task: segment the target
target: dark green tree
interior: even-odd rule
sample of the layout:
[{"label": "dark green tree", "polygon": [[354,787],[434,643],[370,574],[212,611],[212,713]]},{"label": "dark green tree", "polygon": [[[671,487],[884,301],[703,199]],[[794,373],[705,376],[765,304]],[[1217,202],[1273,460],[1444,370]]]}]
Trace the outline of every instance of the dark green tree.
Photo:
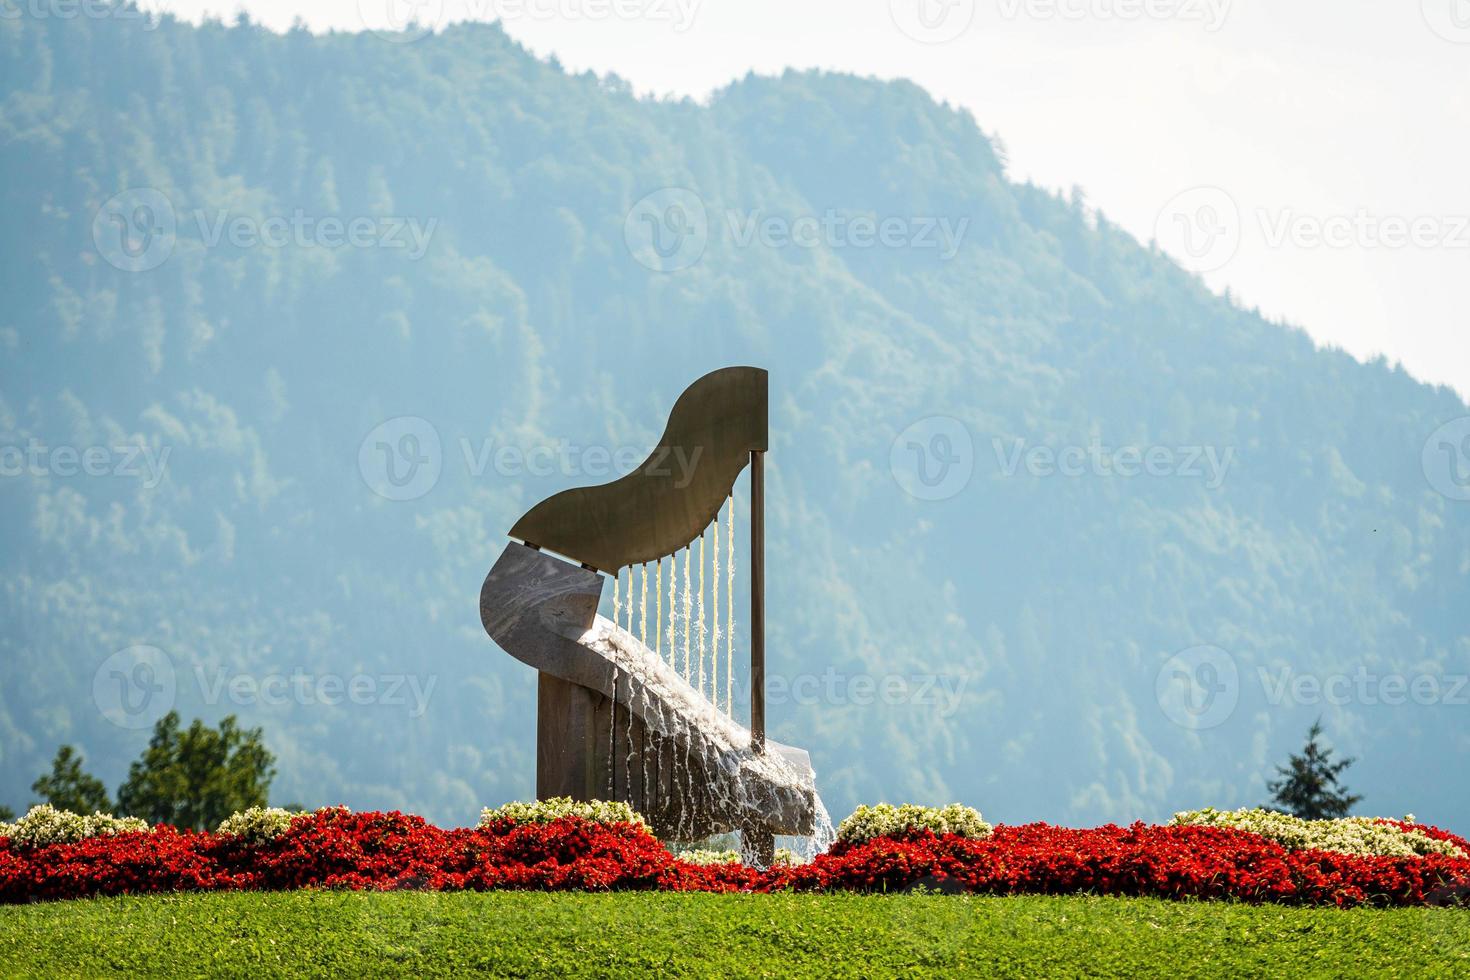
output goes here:
[{"label": "dark green tree", "polygon": [[54,758],[50,774],[41,776],[32,785],[32,791],[39,796],[41,801],[57,808],[83,814],[111,811],[112,805],[103,782],[82,769],[83,760],[71,745],[62,745]]},{"label": "dark green tree", "polygon": [[1339,775],[1356,760],[1349,758],[1333,761],[1332,750],[1319,745],[1322,729],[1320,719],[1309,728],[1306,744],[1301,754],[1292,754],[1286,766],[1276,767],[1281,778],[1268,783],[1275,804],[1299,818],[1310,819],[1326,819],[1344,817],[1362,797],[1350,793],[1339,781]]},{"label": "dark green tree", "polygon": [[275,758],[262,744],[262,729],[240,729],[234,716],[225,717],[215,730],[196,718],[187,730],[181,730],[178,712],[171,712],[157,722],[147,750],[130,767],[128,779],[118,792],[120,813],[143,818],[153,823],[166,823],[180,828],[211,829],[234,811],[267,804],[269,786],[275,774]]},{"label": "dark green tree", "polygon": [[13,810],[6,806],[0,805],[0,822],[9,822],[15,820],[15,814]]}]

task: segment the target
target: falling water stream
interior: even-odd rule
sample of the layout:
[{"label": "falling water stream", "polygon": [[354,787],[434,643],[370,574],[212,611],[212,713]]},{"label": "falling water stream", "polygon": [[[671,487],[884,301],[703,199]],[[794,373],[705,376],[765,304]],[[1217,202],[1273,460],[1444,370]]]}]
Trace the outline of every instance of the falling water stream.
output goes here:
[{"label": "falling water stream", "polygon": [[[814,833],[804,837],[778,836],[777,843],[805,862],[828,848],[835,837],[832,823],[809,778],[778,753],[753,751],[748,730],[735,721],[735,498],[732,492],[723,535],[718,512],[710,526],[709,603],[706,608],[705,534],[685,548],[681,587],[678,554],[671,555],[666,597],[663,585],[663,559],[655,561],[653,590],[655,607],[650,641],[648,607],[649,574],[646,563],[628,569],[628,583],[623,588],[621,570],[614,576],[611,621],[599,617],[580,641],[613,663],[615,690],[611,737],[613,793],[617,793],[620,767],[630,783],[622,788],[624,797],[658,805],[656,795],[663,792],[661,747],[669,736],[684,747],[684,772],[690,772],[695,755],[705,773],[720,773],[705,786],[685,788],[696,796],[688,810],[709,805],[726,814],[769,812],[774,796],[790,801],[814,796]],[[639,738],[656,746],[635,745],[635,713],[645,726]],[[683,841],[689,828],[680,827],[674,836]],[[724,655],[723,679],[720,666],[722,644]],[[654,755],[652,775],[649,770],[649,754]],[[721,579],[725,609],[721,615]],[[621,768],[614,760],[625,755]]]}]

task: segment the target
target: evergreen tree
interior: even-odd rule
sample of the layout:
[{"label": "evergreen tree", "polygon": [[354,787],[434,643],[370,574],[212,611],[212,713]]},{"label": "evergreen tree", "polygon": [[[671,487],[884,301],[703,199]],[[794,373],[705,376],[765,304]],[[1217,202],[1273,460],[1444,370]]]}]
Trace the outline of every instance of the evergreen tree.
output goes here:
[{"label": "evergreen tree", "polygon": [[1318,745],[1322,730],[1319,718],[1310,728],[1302,754],[1292,754],[1286,767],[1276,767],[1281,778],[1267,783],[1276,805],[1301,819],[1328,819],[1346,816],[1351,808],[1361,800],[1361,796],[1352,794],[1339,783],[1339,775],[1356,760],[1349,758],[1333,761],[1331,749]]},{"label": "evergreen tree", "polygon": [[121,813],[182,828],[211,829],[233,812],[267,804],[269,786],[275,775],[275,757],[262,745],[262,729],[239,729],[234,716],[225,717],[216,730],[196,719],[187,730],[181,730],[178,712],[171,712],[157,722],[147,750],[131,765],[127,782],[119,790],[119,808]]},{"label": "evergreen tree", "polygon": [[96,812],[110,812],[112,808],[105,786],[101,780],[85,772],[81,767],[83,761],[71,745],[62,745],[54,758],[50,774],[41,776],[32,785],[32,791],[40,797],[41,801],[57,808],[80,814],[90,814]]},{"label": "evergreen tree", "polygon": [[15,820],[15,814],[13,810],[6,806],[0,805],[0,822],[9,822]]}]

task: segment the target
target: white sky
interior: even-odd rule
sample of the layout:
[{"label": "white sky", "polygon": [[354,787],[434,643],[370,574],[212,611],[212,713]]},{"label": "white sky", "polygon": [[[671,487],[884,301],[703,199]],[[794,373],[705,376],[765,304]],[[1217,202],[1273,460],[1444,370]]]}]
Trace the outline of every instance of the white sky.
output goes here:
[{"label": "white sky", "polygon": [[298,17],[313,29],[357,30],[406,23],[415,9],[424,23],[500,19],[509,34],[543,57],[554,53],[568,69],[618,73],[641,92],[702,96],[747,73],[813,67],[916,81],[937,98],[970,108],[983,129],[1007,147],[1013,177],[1060,189],[1081,187],[1091,204],[1145,242],[1153,238],[1212,285],[1361,357],[1384,353],[1420,378],[1470,391],[1470,0],[312,0],[309,7],[279,0],[144,0],[142,6],[196,20],[206,12],[227,18],[243,7],[255,21],[284,30]]}]

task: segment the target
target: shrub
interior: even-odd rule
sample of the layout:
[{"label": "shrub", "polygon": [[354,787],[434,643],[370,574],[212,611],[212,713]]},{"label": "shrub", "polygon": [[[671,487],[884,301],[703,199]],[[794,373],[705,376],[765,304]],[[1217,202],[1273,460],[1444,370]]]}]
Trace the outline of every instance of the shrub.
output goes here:
[{"label": "shrub", "polygon": [[579,802],[566,797],[558,797],[540,801],[508,803],[498,808],[482,810],[479,826],[485,828],[501,821],[508,821],[515,824],[530,823],[546,823],[569,817],[599,824],[627,823],[646,828],[646,820],[626,803],[617,801],[601,801]]},{"label": "shrub", "polygon": [[235,838],[246,844],[254,845],[271,841],[285,833],[291,827],[292,821],[303,814],[294,814],[282,808],[251,807],[243,811],[236,812],[222,822],[216,831],[218,836]]},{"label": "shrub", "polygon": [[38,847],[56,844],[71,844],[92,838],[128,833],[146,832],[151,829],[145,821],[135,818],[119,818],[101,812],[86,816],[55,808],[47,803],[33,808],[13,824],[6,825],[0,836],[8,837],[14,847]]},{"label": "shrub", "polygon": [[849,844],[857,844],[879,837],[904,838],[928,831],[938,836],[951,835],[969,838],[981,838],[991,835],[992,829],[976,809],[958,804],[937,808],[908,804],[897,807],[887,803],[880,803],[874,806],[861,805],[838,826],[837,840]]},{"label": "shrub", "polygon": [[742,859],[739,852],[735,850],[692,849],[678,854],[678,859],[694,865],[705,866],[724,864],[740,864]]},{"label": "shrub", "polygon": [[1456,857],[1467,856],[1463,850],[1450,841],[1434,838],[1416,828],[1376,818],[1354,817],[1317,820],[1309,820],[1274,811],[1244,808],[1228,812],[1206,807],[1200,810],[1175,813],[1172,825],[1228,827],[1257,834],[1290,850],[1318,850],[1358,856],[1409,857],[1437,854]]}]

